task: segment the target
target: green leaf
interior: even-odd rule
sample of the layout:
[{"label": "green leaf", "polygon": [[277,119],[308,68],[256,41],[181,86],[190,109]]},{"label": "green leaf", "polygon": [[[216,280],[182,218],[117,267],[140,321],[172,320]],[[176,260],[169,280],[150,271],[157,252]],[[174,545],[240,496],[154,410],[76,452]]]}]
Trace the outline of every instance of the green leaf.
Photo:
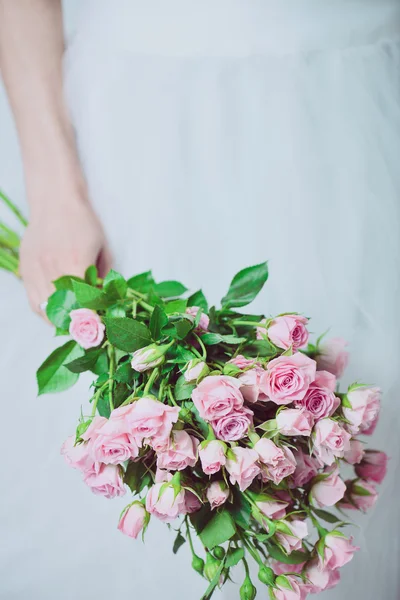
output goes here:
[{"label": "green leaf", "polygon": [[124,277],[120,274],[114,270],[110,270],[103,282],[103,287],[106,294],[109,298],[116,299],[124,299],[127,293],[128,285]]},{"label": "green leaf", "polygon": [[99,413],[99,415],[108,419],[110,417],[111,411],[110,405],[109,402],[109,396],[108,391],[106,391],[101,394],[97,403],[97,410]]},{"label": "green leaf", "polygon": [[221,301],[224,309],[235,307],[242,307],[252,302],[261,290],[268,278],[268,265],[267,262],[246,268],[237,273],[231,282],[229,290],[227,294]]},{"label": "green leaf", "polygon": [[340,521],[341,519],[332,514],[327,511],[319,509],[313,508],[313,512],[322,519],[330,523],[336,523]]},{"label": "green leaf", "polygon": [[120,365],[117,369],[115,374],[114,379],[118,382],[129,384],[131,383],[137,373],[133,370],[129,361]]},{"label": "green leaf", "polygon": [[200,337],[205,345],[215,345],[220,343],[224,343],[228,344],[235,345],[245,342],[248,338],[238,337],[231,335],[223,335],[215,333],[206,333]]},{"label": "green leaf", "polygon": [[348,397],[345,393],[342,397],[341,402],[342,406],[344,407],[352,410],[352,405],[348,398]]},{"label": "green leaf", "polygon": [[70,362],[65,365],[72,373],[81,373],[87,371],[91,371],[95,366],[98,359],[102,353],[106,353],[103,349],[97,348],[86,351],[84,355]]},{"label": "green leaf", "polygon": [[128,318],[120,318],[106,317],[105,320],[107,336],[111,344],[118,348],[127,352],[133,352],[150,344],[152,342],[150,332],[144,323]]},{"label": "green leaf", "polygon": [[155,293],[161,297],[166,298],[178,297],[188,290],[183,284],[177,281],[165,281],[155,285],[154,288]]},{"label": "green leaf", "polygon": [[278,546],[272,544],[268,544],[268,552],[270,556],[276,560],[285,564],[300,564],[307,561],[308,557],[309,557],[308,553],[297,551],[293,551],[290,555],[286,555]]},{"label": "green leaf", "polygon": [[372,493],[364,488],[358,485],[354,484],[352,487],[352,491],[355,495],[362,496],[372,496]]},{"label": "green leaf", "polygon": [[166,314],[173,314],[175,313],[184,314],[186,310],[187,304],[187,300],[183,299],[177,299],[179,300],[174,300],[170,301],[165,304],[165,310]]},{"label": "green leaf", "polygon": [[193,391],[196,386],[195,384],[191,384],[187,383],[183,375],[177,380],[174,390],[174,395],[176,400],[179,401],[185,400],[190,398]]},{"label": "green leaf", "polygon": [[183,536],[180,531],[179,531],[176,538],[175,539],[173,547],[173,554],[176,554],[181,547],[182,545],[186,543],[186,539]]},{"label": "green leaf", "polygon": [[91,265],[86,269],[85,276],[85,282],[90,285],[95,287],[97,283],[98,273],[97,267],[95,265]]},{"label": "green leaf", "polygon": [[201,289],[189,297],[189,298],[187,302],[188,306],[196,306],[200,308],[202,308],[205,313],[208,313],[209,308],[208,307],[208,303]]},{"label": "green leaf", "polygon": [[94,374],[99,375],[99,376],[103,374],[108,373],[109,365],[108,357],[106,351],[103,351],[98,358],[96,362],[92,368],[90,369]]},{"label": "green leaf", "polygon": [[151,335],[154,341],[158,341],[162,336],[162,330],[164,326],[168,324],[169,320],[167,315],[163,309],[159,305],[155,306],[155,307],[151,316],[149,326]]},{"label": "green leaf", "polygon": [[87,284],[76,281],[72,282],[73,287],[78,303],[81,307],[88,308],[95,310],[105,309],[108,305],[108,301],[103,291],[97,288]]},{"label": "green leaf", "polygon": [[227,554],[225,565],[228,568],[235,566],[241,561],[244,556],[244,549],[242,548],[231,548]]},{"label": "green leaf", "polygon": [[200,533],[199,536],[202,542],[206,548],[211,549],[219,545],[224,543],[233,537],[236,533],[236,527],[232,517],[227,510],[223,510],[217,514],[211,519]]},{"label": "green leaf", "polygon": [[46,309],[47,316],[53,325],[57,328],[65,331],[68,330],[71,319],[70,316],[70,311],[77,307],[75,294],[69,290],[58,290],[50,296]]},{"label": "green leaf", "polygon": [[56,290],[68,290],[73,291],[73,283],[74,281],[78,282],[82,282],[84,281],[80,278],[75,276],[70,276],[66,275],[59,278],[54,281],[53,282],[54,287],[55,285]]},{"label": "green leaf", "polygon": [[271,343],[267,340],[255,340],[244,347],[243,351],[246,356],[253,357],[257,357],[270,358],[276,356],[279,352],[277,348]]},{"label": "green leaf", "polygon": [[249,502],[241,492],[237,488],[233,488],[233,503],[232,507],[230,511],[233,518],[237,525],[246,530],[249,527],[251,518],[251,506]]},{"label": "green leaf", "polygon": [[46,393],[60,392],[70,388],[78,379],[78,374],[72,372],[66,368],[65,364],[82,355],[83,351],[75,341],[69,341],[54,351],[44,362],[39,368],[37,372],[38,392],[39,395]]},{"label": "green leaf", "polygon": [[172,334],[171,337],[175,337],[178,339],[182,340],[190,333],[193,328],[193,323],[190,319],[184,318],[178,320],[173,322],[176,332],[176,334]]},{"label": "green leaf", "polygon": [[141,274],[135,276],[129,279],[127,283],[128,287],[141,293],[147,293],[155,284],[151,271],[148,271]]},{"label": "green leaf", "polygon": [[145,487],[151,483],[151,476],[147,471],[145,465],[141,462],[134,462],[130,461],[124,474],[124,482],[131,490],[133,494],[139,493]]}]

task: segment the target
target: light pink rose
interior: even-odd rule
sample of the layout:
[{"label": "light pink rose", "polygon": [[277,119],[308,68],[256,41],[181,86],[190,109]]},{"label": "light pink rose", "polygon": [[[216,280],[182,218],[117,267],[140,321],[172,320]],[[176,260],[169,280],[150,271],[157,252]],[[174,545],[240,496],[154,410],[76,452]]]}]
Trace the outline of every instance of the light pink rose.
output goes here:
[{"label": "light pink rose", "polygon": [[309,338],[309,334],[306,327],[308,320],[307,318],[299,315],[282,315],[284,316],[279,316],[272,320],[268,328],[268,336],[274,345],[285,350],[286,350],[292,347],[294,351],[306,345]]},{"label": "light pink rose", "polygon": [[235,447],[230,450],[234,457],[228,458],[226,464],[226,468],[230,476],[230,480],[233,485],[237,483],[242,493],[250,486],[254,479],[260,472],[260,468],[257,464],[258,459],[258,455],[256,451],[248,448]]},{"label": "light pink rose", "polygon": [[236,441],[246,436],[249,428],[253,422],[252,418],[254,413],[249,409],[244,407],[235,411],[233,411],[227,415],[222,417],[217,420],[212,422],[212,426],[216,436],[221,440],[226,441]]},{"label": "light pink rose", "polygon": [[352,560],[354,554],[359,548],[352,545],[352,538],[348,539],[338,532],[334,532],[328,533],[324,539],[324,553],[323,557],[319,556],[320,568],[327,570],[335,570],[343,566]]},{"label": "light pink rose", "polygon": [[172,436],[166,449],[158,454],[157,461],[157,468],[162,469],[176,471],[181,471],[188,467],[194,467],[198,458],[198,449],[199,441],[184,430],[176,430],[172,432]]},{"label": "light pink rose", "polygon": [[332,392],[336,392],[337,383],[337,379],[335,375],[327,371],[323,371],[317,370],[315,380],[313,384],[314,386],[322,388],[326,388]]},{"label": "light pink rose", "polygon": [[208,376],[196,387],[192,393],[192,399],[202,418],[207,421],[214,421],[242,408],[244,403],[244,399],[242,394],[239,389],[241,384],[237,379],[229,376]]},{"label": "light pink rose", "polygon": [[84,479],[85,483],[89,486],[94,494],[104,496],[109,499],[111,499],[115,497],[124,495],[126,492],[122,479],[120,467],[115,465],[107,465],[101,464],[97,473],[91,471]]},{"label": "light pink rose", "polygon": [[332,416],[340,405],[340,400],[336,397],[332,391],[327,388],[321,387],[317,387],[315,383],[312,383],[305,396],[302,400],[295,402],[296,407],[305,409],[312,415],[315,420],[317,420]]},{"label": "light pink rose", "polygon": [[[164,448],[168,445],[173,423],[177,423],[179,416],[179,407],[171,407],[150,397],[143,397],[127,407],[121,407],[124,421],[128,430],[140,446],[144,440],[148,441],[154,449]],[[120,409],[116,409],[114,419],[117,420]]]},{"label": "light pink rose", "polygon": [[229,490],[226,485],[224,481],[213,481],[207,489],[206,495],[209,502],[212,510],[218,507],[223,505],[227,500],[229,496]]},{"label": "light pink rose", "polygon": [[71,336],[82,348],[87,349],[99,346],[104,337],[105,326],[96,312],[86,308],[83,308],[74,310],[70,311],[71,322],[69,328],[69,332]]},{"label": "light pink rose", "polygon": [[89,452],[89,445],[86,443],[80,443],[75,446],[75,436],[69,436],[61,448],[61,453],[64,457],[68,465],[73,468],[78,469],[84,472],[93,468],[94,461]]},{"label": "light pink rose", "polygon": [[214,440],[202,443],[199,450],[199,456],[201,461],[203,472],[207,475],[212,475],[218,472],[226,463],[226,458],[225,454],[226,448],[225,444],[218,440]]},{"label": "light pink rose", "polygon": [[344,497],[346,490],[346,485],[339,475],[339,472],[337,468],[330,468],[325,472],[328,476],[316,482],[311,488],[310,495],[312,504],[320,508],[331,506],[333,506]]},{"label": "light pink rose", "polygon": [[341,578],[339,569],[335,569],[337,570],[329,571],[329,581],[327,586],[326,589],[330,589],[336,587],[340,582],[340,578]]},{"label": "light pink rose", "polygon": [[184,377],[186,382],[190,383],[194,383],[200,378],[205,376],[209,372],[209,368],[205,362],[198,359],[193,359],[188,363],[184,372]]},{"label": "light pink rose", "polygon": [[155,483],[161,483],[170,482],[173,477],[173,474],[168,471],[157,468],[156,467],[155,479]]},{"label": "light pink rose", "polygon": [[315,453],[325,464],[330,465],[334,463],[336,457],[341,458],[343,457],[345,452],[350,449],[350,443],[351,435],[346,431],[335,421],[329,418],[325,418],[317,422],[314,428],[313,434],[314,450]]},{"label": "light pink rose", "polygon": [[185,502],[185,513],[187,514],[191,514],[198,511],[202,506],[202,504],[197,496],[192,492],[188,490],[185,490],[185,494],[184,498]]},{"label": "light pink rose", "polygon": [[166,483],[155,483],[149,490],[146,499],[146,508],[149,513],[155,516],[163,522],[170,523],[176,519],[180,514],[186,514],[185,494],[185,490],[181,489],[176,495],[173,485],[167,485],[161,493],[161,490]]},{"label": "light pink rose", "polygon": [[367,450],[361,463],[356,466],[355,470],[357,475],[362,479],[368,481],[372,481],[381,484],[386,476],[387,470],[388,457],[384,452],[373,450]]},{"label": "light pink rose", "polygon": [[[306,596],[302,588],[303,585],[300,579],[296,580],[295,576],[291,575],[284,576],[280,575],[277,579],[275,583],[275,587],[272,592],[273,596],[276,600],[303,600]],[[289,586],[286,584],[289,583]]]},{"label": "light pink rose", "polygon": [[147,518],[147,514],[145,508],[141,502],[135,502],[127,508],[121,517],[118,525],[118,529],[124,534],[135,539],[137,538],[139,534],[142,530],[145,524]]},{"label": "light pink rose", "polygon": [[372,484],[360,479],[353,482],[348,486],[348,495],[350,499],[350,502],[346,503],[346,497],[340,507],[352,510],[350,509],[357,509],[366,512],[375,505],[378,498],[378,494],[375,488]]},{"label": "light pink rose", "polygon": [[362,430],[362,434],[365,435],[371,435],[374,433],[379,420],[379,411],[375,418],[372,422],[370,426],[365,429]]},{"label": "light pink rose", "polygon": [[104,417],[99,416],[95,416],[92,420],[89,426],[86,430],[80,437],[85,441],[93,441],[100,433],[103,429],[108,423],[108,419]]},{"label": "light pink rose", "polygon": [[343,413],[345,417],[350,424],[348,429],[354,434],[366,431],[372,426],[378,417],[380,409],[381,397],[381,389],[374,387],[359,387],[348,391],[347,398],[353,408],[343,407]]},{"label": "light pink rose", "polygon": [[297,353],[292,356],[281,356],[273,360],[268,363],[266,372],[261,379],[260,388],[263,393],[271,400],[279,405],[286,404],[303,399],[307,392],[311,383],[314,381],[316,372],[316,362],[302,353]]},{"label": "light pink rose", "polygon": [[293,486],[302,488],[317,474],[318,470],[321,466],[321,464],[319,460],[300,450],[294,452],[294,456],[297,464],[293,476]]},{"label": "light pink rose", "polygon": [[257,365],[257,363],[255,359],[248,359],[246,358],[242,355],[237,355],[237,356],[229,360],[227,364],[232,364],[236,366],[240,369],[243,370]]},{"label": "light pink rose", "polygon": [[244,398],[247,402],[254,403],[258,401],[267,401],[268,399],[264,392],[261,390],[260,386],[262,378],[265,373],[265,370],[259,367],[255,367],[246,371],[238,377],[238,381],[240,381],[241,385],[240,390]]},{"label": "light pink rose", "polygon": [[[261,340],[267,338],[267,327],[265,326],[258,326],[256,330],[256,335],[257,339]],[[268,320],[264,318],[259,322],[261,323],[265,325],[266,325],[267,321]]]},{"label": "light pink rose", "polygon": [[344,459],[350,464],[354,465],[360,463],[365,453],[364,444],[356,439],[350,439],[350,447],[344,454]]},{"label": "light pink rose", "polygon": [[271,480],[277,485],[284,479],[293,473],[296,468],[296,460],[293,454],[289,448],[284,446],[280,448],[275,445],[272,441],[265,438],[262,438],[255,444],[254,449],[257,453],[262,466],[261,474],[263,481],[267,481]]},{"label": "light pink rose", "polygon": [[301,573],[306,563],[306,559],[303,563],[291,565],[286,564],[288,563],[283,563],[274,559],[273,558],[270,562],[271,567],[277,576],[285,574],[289,571],[293,573]]},{"label": "light pink rose", "polygon": [[[196,331],[200,333],[206,332],[208,331],[209,323],[210,319],[209,319],[208,315],[203,312],[202,312],[198,326],[196,327]],[[199,307],[193,306],[186,308],[186,313],[194,317],[196,317],[199,310]]]},{"label": "light pink rose", "polygon": [[286,514],[286,510],[289,505],[288,503],[268,495],[264,494],[259,497],[255,499],[256,504],[260,511],[264,515],[270,519],[277,520],[283,519]]},{"label": "light pink rose", "polygon": [[277,428],[280,434],[288,436],[310,436],[314,421],[313,416],[307,410],[301,409],[283,409],[276,416]]},{"label": "light pink rose", "polygon": [[331,572],[325,569],[321,569],[318,559],[315,559],[308,563],[305,568],[304,573],[306,580],[305,588],[307,592],[312,594],[319,593],[325,590],[328,586],[330,582],[331,576]]},{"label": "light pink rose", "polygon": [[[297,519],[290,521],[285,521],[277,525],[278,529],[276,535],[277,540],[288,554],[296,550],[300,550],[302,547],[302,541],[308,534],[308,529],[306,521],[304,521]],[[287,529],[291,531],[291,533],[286,532],[279,529],[280,526],[284,526],[285,530]]]},{"label": "light pink rose", "polygon": [[164,360],[165,354],[164,350],[165,346],[159,346],[153,343],[152,345],[136,350],[132,355],[131,365],[134,370],[138,372],[144,372],[150,369],[153,369],[161,364]]},{"label": "light pink rose", "polygon": [[340,378],[343,374],[349,362],[349,354],[345,349],[348,345],[344,339],[340,338],[334,338],[327,341],[320,346],[320,352],[316,358],[319,370],[325,370]]},{"label": "light pink rose", "polygon": [[90,440],[88,447],[91,456],[95,462],[107,464],[120,464],[131,458],[137,458],[139,451],[138,445],[134,437],[130,434],[125,432],[125,428],[122,421],[118,421],[108,420],[102,417],[95,417],[86,431],[82,436],[82,439]]}]

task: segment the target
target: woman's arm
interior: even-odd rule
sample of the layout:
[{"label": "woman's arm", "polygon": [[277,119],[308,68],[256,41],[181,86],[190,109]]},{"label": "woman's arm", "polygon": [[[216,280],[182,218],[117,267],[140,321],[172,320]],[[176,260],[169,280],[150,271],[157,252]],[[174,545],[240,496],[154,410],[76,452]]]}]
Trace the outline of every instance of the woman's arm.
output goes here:
[{"label": "woman's arm", "polygon": [[110,258],[102,228],[88,200],[86,186],[79,162],[72,129],[63,95],[62,60],[64,47],[61,0],[0,0],[0,67],[16,122],[24,166],[27,195],[30,208],[30,221],[21,246],[21,273],[32,308],[39,313],[39,304],[46,300],[52,289],[51,282],[64,273],[81,275],[89,264],[98,263],[103,272],[110,268]]}]

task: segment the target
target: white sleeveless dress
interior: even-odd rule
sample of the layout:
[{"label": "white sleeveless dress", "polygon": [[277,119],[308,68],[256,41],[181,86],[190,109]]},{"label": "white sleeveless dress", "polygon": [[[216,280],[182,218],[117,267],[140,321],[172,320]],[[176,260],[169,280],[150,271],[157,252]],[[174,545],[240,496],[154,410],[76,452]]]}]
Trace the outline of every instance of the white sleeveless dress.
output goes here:
[{"label": "white sleeveless dress", "polygon": [[[200,287],[217,302],[237,269],[270,259],[270,281],[253,308],[271,314],[295,309],[312,317],[312,330],[348,338],[353,359],[346,378],[381,384],[385,391],[384,413],[372,443],[391,455],[390,470],[375,511],[361,519],[362,529],[353,531],[363,549],[343,571],[341,586],[321,596],[329,600],[397,600],[399,592],[399,400],[400,378],[400,2],[391,0],[85,0],[79,25],[66,56],[66,90],[93,202],[104,223],[114,249],[117,268],[128,275],[152,268],[158,279],[178,278],[194,291]],[[65,466],[58,452],[62,441],[73,431],[81,403],[87,398],[87,379],[65,395],[35,399],[34,369],[55,344],[45,326],[27,314],[20,286],[2,275],[0,325],[8,345],[0,364],[3,412],[2,444],[6,450],[0,463],[2,540],[7,541],[0,555],[0,600],[106,600],[110,598],[198,600],[207,586],[190,568],[190,553],[183,547],[175,558],[171,552],[173,536],[162,524],[152,523],[144,546],[121,535],[116,529],[118,514],[126,499],[107,501],[91,495],[76,473]],[[238,590],[230,586],[215,598],[237,600]]]}]

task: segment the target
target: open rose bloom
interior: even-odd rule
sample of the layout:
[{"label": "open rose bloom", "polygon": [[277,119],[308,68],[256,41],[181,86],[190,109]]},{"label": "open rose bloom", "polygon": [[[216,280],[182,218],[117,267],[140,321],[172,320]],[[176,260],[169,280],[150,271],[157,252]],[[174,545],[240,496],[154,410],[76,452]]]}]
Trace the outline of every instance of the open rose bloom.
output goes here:
[{"label": "open rose bloom", "polygon": [[[358,548],[342,529],[341,521],[348,521],[356,509],[364,513],[374,507],[389,464],[385,453],[367,447],[368,436],[377,425],[381,403],[380,388],[355,384],[341,390],[340,379],[349,360],[348,346],[340,337],[309,345],[309,318],[294,312],[278,315],[254,315],[237,312],[254,299],[267,279],[266,263],[238,272],[219,308],[210,310],[202,292],[181,295],[186,288],[177,281],[155,282],[150,272],[128,279],[113,271],[103,280],[87,275],[86,281],[65,277],[60,284],[69,294],[54,294],[47,314],[61,333],[72,338],[46,360],[38,372],[39,393],[62,391],[73,385],[82,371],[92,373],[93,385],[75,431],[65,442],[61,452],[67,464],[76,470],[90,491],[106,500],[126,496],[126,506],[116,518],[120,532],[134,540],[144,535],[150,519],[162,521],[178,532],[175,550],[187,539],[193,568],[207,579],[207,599],[218,585],[222,585],[238,561],[256,559],[260,568],[258,585],[265,586],[263,597],[278,600],[301,600],[340,584],[340,570],[351,561]],[[236,598],[254,598],[255,586],[247,575]],[[349,514],[345,519],[337,512],[338,507]]]}]

